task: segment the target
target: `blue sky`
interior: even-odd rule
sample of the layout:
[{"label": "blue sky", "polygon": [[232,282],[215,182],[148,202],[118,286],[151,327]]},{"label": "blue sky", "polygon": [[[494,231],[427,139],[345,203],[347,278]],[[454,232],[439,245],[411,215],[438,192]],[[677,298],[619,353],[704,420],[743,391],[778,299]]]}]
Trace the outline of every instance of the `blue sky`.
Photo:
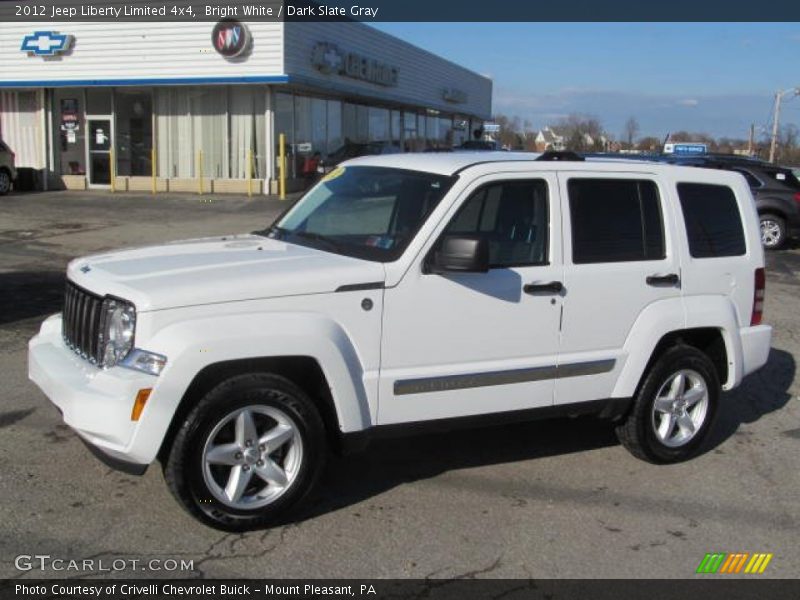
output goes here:
[{"label": "blue sky", "polygon": [[[800,86],[800,23],[377,23],[375,27],[493,78],[493,112],[529,119],[535,128],[557,121],[562,116],[574,112],[598,116],[608,131],[621,138],[624,122],[633,115],[641,125],[640,135],[664,136],[670,131],[685,130],[710,133],[715,136],[746,137],[751,122],[758,128],[769,126],[775,90]],[[781,122],[800,125],[800,96],[785,100]]]}]

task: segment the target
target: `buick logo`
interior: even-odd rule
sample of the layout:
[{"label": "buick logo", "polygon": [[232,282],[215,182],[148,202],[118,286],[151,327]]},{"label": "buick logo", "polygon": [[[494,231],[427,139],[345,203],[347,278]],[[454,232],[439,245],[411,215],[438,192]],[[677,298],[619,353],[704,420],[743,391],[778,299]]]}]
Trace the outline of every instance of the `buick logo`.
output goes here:
[{"label": "buick logo", "polygon": [[238,21],[230,20],[222,20],[216,24],[212,32],[212,44],[217,52],[227,59],[233,59],[243,56],[249,51],[251,39],[249,30],[244,24]]}]

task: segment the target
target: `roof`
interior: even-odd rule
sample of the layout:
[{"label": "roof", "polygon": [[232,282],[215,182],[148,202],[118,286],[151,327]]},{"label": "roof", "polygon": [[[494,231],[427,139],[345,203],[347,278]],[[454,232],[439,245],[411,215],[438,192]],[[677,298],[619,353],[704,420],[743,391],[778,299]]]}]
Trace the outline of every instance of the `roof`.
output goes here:
[{"label": "roof", "polygon": [[529,162],[543,170],[554,170],[556,165],[578,165],[596,170],[600,164],[622,164],[652,171],[681,168],[663,163],[646,161],[620,157],[589,157],[580,162],[566,160],[558,161],[536,161],[543,153],[494,151],[456,151],[452,152],[428,153],[424,152],[367,156],[356,158],[343,162],[341,166],[373,166],[413,170],[433,173],[449,176],[474,165],[493,163]]}]

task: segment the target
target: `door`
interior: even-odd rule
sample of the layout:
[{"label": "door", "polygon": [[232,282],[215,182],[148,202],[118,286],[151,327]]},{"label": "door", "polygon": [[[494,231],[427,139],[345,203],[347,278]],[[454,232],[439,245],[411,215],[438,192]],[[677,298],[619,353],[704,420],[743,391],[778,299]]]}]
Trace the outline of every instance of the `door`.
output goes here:
[{"label": "door", "polygon": [[554,401],[559,404],[609,398],[626,359],[624,344],[638,317],[647,309],[662,301],[679,300],[681,294],[678,249],[669,241],[675,239],[675,222],[665,200],[668,191],[660,181],[647,173],[559,173],[564,221],[564,299],[559,363],[564,364],[581,364],[585,375],[559,377]]},{"label": "door", "polygon": [[[382,424],[428,420],[547,406],[553,403],[561,298],[558,288],[563,277],[559,229],[561,220],[555,176],[538,174],[534,175],[513,174],[500,179],[496,175],[479,180],[465,190],[398,285],[385,290],[378,421]],[[459,273],[435,274],[426,272],[425,264],[445,235],[482,235],[488,240],[491,269],[485,273]]]},{"label": "door", "polygon": [[109,186],[111,182],[111,150],[112,146],[111,131],[111,118],[88,118],[89,145],[89,185],[98,187]]}]

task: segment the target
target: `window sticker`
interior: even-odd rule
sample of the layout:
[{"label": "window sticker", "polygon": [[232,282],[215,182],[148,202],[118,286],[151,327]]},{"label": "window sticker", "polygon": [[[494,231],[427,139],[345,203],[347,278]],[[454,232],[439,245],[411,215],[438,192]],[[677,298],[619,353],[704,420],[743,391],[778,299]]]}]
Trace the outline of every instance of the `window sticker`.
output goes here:
[{"label": "window sticker", "polygon": [[338,167],[333,170],[323,177],[321,181],[329,181],[339,177],[344,174],[346,168],[342,167]]}]

